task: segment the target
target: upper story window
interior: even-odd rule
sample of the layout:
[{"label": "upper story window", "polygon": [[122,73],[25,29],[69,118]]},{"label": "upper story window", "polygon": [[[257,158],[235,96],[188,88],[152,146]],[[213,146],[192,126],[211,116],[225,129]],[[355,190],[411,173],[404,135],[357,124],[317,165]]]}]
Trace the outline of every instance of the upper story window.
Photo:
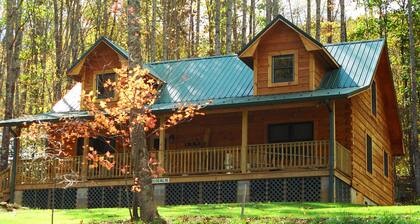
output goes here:
[{"label": "upper story window", "polygon": [[275,83],[286,82],[290,82],[294,80],[294,56],[293,54],[289,54],[287,55],[273,56],[272,59],[272,82]]},{"label": "upper story window", "polygon": [[371,107],[372,113],[372,114],[376,116],[377,108],[376,103],[377,105],[377,92],[376,83],[374,80],[372,83],[371,90],[371,94],[372,100],[371,98],[372,104],[371,102],[372,109]]},{"label": "upper story window", "polygon": [[97,74],[96,77],[96,87],[97,97],[98,99],[102,99],[113,98],[115,95],[115,90],[111,87],[105,87],[105,85],[108,81],[109,79],[111,82],[115,82],[116,80],[116,74],[114,73],[107,73],[103,74]]},{"label": "upper story window", "polygon": [[373,168],[373,149],[372,140],[371,136],[367,135],[366,144],[366,157],[367,171],[371,174],[372,174]]},{"label": "upper story window", "polygon": [[292,85],[297,84],[297,72],[298,68],[297,57],[297,50],[288,50],[284,51],[274,52],[269,53],[268,60],[269,64],[268,73],[268,86],[274,87],[275,86],[281,86]]}]

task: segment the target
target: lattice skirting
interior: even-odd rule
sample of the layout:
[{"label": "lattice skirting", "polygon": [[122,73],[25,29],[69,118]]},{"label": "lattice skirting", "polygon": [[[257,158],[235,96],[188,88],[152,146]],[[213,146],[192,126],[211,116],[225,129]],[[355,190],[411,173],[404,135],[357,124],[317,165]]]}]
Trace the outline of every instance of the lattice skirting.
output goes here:
[{"label": "lattice skirting", "polygon": [[350,203],[351,201],[351,187],[347,184],[338,178],[335,178],[336,196],[336,201],[339,202],[346,203]]},{"label": "lattice skirting", "polygon": [[307,178],[294,178],[274,179],[254,180],[250,181],[250,202],[280,202],[287,201],[291,202],[310,201],[321,201],[321,177],[309,177]]},{"label": "lattice skirting", "polygon": [[116,186],[114,187],[94,187],[88,189],[88,208],[99,208],[122,207],[126,207],[131,206],[132,202],[133,194],[130,190],[130,187],[120,186]]},{"label": "lattice skirting", "polygon": [[237,181],[225,181],[221,182],[213,182],[191,183],[186,183],[166,184],[166,191],[165,204],[169,205],[192,204],[197,204],[228,203],[232,203],[237,201]]},{"label": "lattice skirting", "polygon": [[54,191],[51,189],[29,190],[23,191],[22,200],[22,206],[32,208],[49,209],[53,207],[59,209],[67,209],[76,208],[76,204],[77,190],[73,188],[67,189],[55,189]]}]

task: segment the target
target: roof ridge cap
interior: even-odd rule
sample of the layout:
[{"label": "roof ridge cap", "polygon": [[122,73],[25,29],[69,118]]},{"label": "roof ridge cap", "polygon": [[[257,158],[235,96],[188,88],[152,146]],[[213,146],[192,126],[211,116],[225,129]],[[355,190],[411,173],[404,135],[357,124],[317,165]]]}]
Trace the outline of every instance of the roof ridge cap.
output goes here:
[{"label": "roof ridge cap", "polygon": [[224,58],[227,57],[237,57],[237,54],[231,54],[229,55],[222,55],[208,56],[200,57],[188,58],[176,59],[160,61],[145,63],[145,65],[162,64],[169,63],[173,63],[187,61],[203,60],[206,59]]},{"label": "roof ridge cap", "polygon": [[325,47],[341,45],[345,45],[354,44],[362,43],[375,42],[385,41],[385,39],[383,38],[377,38],[379,39],[364,40],[350,41],[344,42],[332,43],[324,44]]}]

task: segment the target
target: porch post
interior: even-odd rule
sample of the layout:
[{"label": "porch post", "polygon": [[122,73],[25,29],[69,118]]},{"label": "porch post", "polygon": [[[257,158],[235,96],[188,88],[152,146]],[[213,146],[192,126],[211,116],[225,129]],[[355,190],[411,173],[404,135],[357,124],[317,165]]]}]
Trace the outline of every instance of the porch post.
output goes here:
[{"label": "porch post", "polygon": [[[165,168],[165,159],[164,152],[166,143],[165,140],[166,135],[165,130],[166,129],[162,128],[159,131],[159,148],[158,157],[160,165],[163,168]],[[165,117],[163,116],[161,116],[159,120],[160,120],[160,127],[164,127],[162,126],[165,124]]]},{"label": "porch post", "polygon": [[9,192],[10,197],[9,200],[11,204],[12,202],[12,205],[15,201],[15,188],[16,182],[17,168],[17,164],[18,156],[20,149],[19,139],[18,138],[20,134],[20,128],[16,128],[18,129],[15,131],[12,130],[12,128],[10,128],[10,131],[14,138],[14,150],[13,157],[11,174],[10,178],[10,182],[9,187],[10,185]]},{"label": "porch post", "polygon": [[247,161],[248,141],[248,111],[243,111],[242,114],[242,135],[241,140],[242,138],[241,149],[241,171],[242,173],[246,173],[247,171]]},{"label": "porch post", "polygon": [[328,106],[329,116],[329,171],[328,192],[328,201],[330,202],[334,202],[335,200],[335,182],[334,177],[335,157],[336,141],[335,120],[335,102],[334,100],[330,102],[328,102],[327,108]]},{"label": "porch post", "polygon": [[82,181],[86,181],[87,180],[88,168],[88,161],[87,156],[88,158],[89,144],[89,138],[84,138],[83,145],[83,153],[82,164],[81,177]]}]

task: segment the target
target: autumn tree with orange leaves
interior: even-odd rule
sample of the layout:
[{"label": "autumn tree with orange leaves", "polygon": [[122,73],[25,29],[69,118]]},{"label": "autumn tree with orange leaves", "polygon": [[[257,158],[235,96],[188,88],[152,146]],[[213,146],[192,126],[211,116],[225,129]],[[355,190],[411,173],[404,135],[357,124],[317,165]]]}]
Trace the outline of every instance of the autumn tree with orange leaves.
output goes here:
[{"label": "autumn tree with orange leaves", "polygon": [[[124,68],[117,71],[117,79],[114,83],[110,80],[105,81],[105,88],[115,94],[114,99],[96,99],[96,92],[82,93],[82,101],[83,109],[89,111],[90,119],[67,119],[54,123],[35,123],[31,125],[22,137],[37,138],[40,134],[48,136],[48,154],[58,158],[67,156],[68,151],[72,150],[70,142],[75,142],[79,138],[94,138],[100,136],[108,136],[120,140],[125,148],[129,148],[133,153],[133,147],[140,147],[140,155],[131,154],[131,164],[126,166],[122,172],[128,172],[127,175],[133,178],[131,190],[141,204],[133,206],[132,217],[135,221],[136,208],[141,205],[140,214],[144,212],[152,212],[140,216],[142,220],[147,223],[156,221],[165,222],[159,216],[153,196],[152,178],[161,176],[164,172],[155,155],[150,155],[146,143],[147,135],[158,135],[159,130],[169,128],[182,122],[188,121],[198,115],[205,115],[199,110],[211,102],[199,104],[180,105],[169,114],[166,120],[158,125],[157,117],[153,113],[153,106],[157,99],[162,83],[149,74],[147,70],[137,67],[130,70]],[[110,169],[114,169],[114,164],[110,159],[117,150],[100,155],[90,146],[88,156],[92,168],[100,166]],[[140,131],[140,136],[133,134]],[[148,211],[142,208],[148,206]],[[76,177],[77,181],[81,178]]]}]

